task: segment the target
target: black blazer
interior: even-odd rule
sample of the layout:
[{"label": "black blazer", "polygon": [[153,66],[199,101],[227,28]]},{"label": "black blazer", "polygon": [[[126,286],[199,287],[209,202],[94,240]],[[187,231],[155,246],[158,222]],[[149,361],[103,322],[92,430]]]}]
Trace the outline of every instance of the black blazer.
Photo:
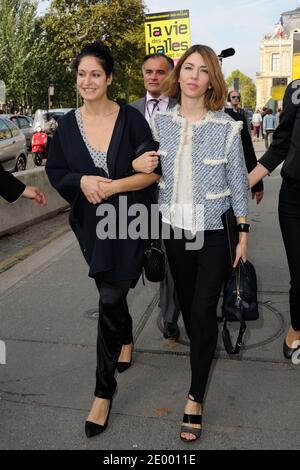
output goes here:
[{"label": "black blazer", "polygon": [[278,165],[284,161],[281,173],[284,179],[285,176],[296,181],[300,181],[300,95],[299,79],[288,84],[283,100],[283,110],[280,116],[280,122],[273,134],[273,140],[268,150],[259,161],[271,173]]},{"label": "black blazer", "polygon": [[10,173],[4,170],[0,164],[0,195],[10,203],[15,201],[21,196],[27,186],[24,184]]},{"label": "black blazer", "polygon": [[[83,175],[92,175],[105,176],[102,169],[96,167],[83,140],[76,120],[75,111],[71,111],[61,118],[57,129],[52,140],[46,165],[46,171],[51,184],[71,205],[71,209],[69,219],[71,227],[77,237],[83,254],[90,267],[89,276],[101,278],[107,280],[137,280],[141,272],[143,255],[147,240],[115,239],[99,239],[96,235],[96,226],[106,216],[96,216],[96,210],[102,204],[94,205],[88,202],[80,188],[80,180]],[[107,164],[110,178],[117,179],[132,175],[132,162],[135,149],[144,142],[153,139],[148,123],[137,110],[119,101],[120,108],[107,154]],[[153,188],[149,187],[142,190],[124,193],[112,196],[105,202],[111,204],[119,214],[119,208],[120,196],[126,196],[128,208],[135,203],[143,203],[148,209],[153,199]],[[119,227],[117,217],[116,228],[117,236]],[[128,223],[134,218],[128,217]]]},{"label": "black blazer", "polygon": [[[225,112],[231,116],[234,120],[243,122],[243,126],[241,132],[241,138],[245,160],[246,166],[249,174],[257,165],[257,160],[252,141],[248,128],[247,120],[244,113],[236,112],[232,110],[234,109],[229,108],[225,108]],[[264,189],[263,181],[259,181],[252,189],[252,193],[265,190]]]}]

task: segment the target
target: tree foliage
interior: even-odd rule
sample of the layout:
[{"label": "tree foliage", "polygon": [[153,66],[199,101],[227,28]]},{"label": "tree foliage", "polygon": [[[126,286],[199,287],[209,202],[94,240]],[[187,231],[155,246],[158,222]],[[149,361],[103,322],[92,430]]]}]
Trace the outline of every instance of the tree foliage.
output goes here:
[{"label": "tree foliage", "polygon": [[115,71],[112,94],[130,99],[130,97],[142,93],[142,81],[140,65],[145,52],[143,21],[145,7],[142,0],[67,0],[53,0],[49,11],[43,19],[43,25],[47,38],[48,47],[51,52],[56,54],[57,59],[69,67],[76,55],[85,44],[97,40],[103,40],[111,48],[115,61]]},{"label": "tree foliage", "polygon": [[0,0],[0,79],[5,81],[7,92],[7,99],[13,99],[16,105],[20,103],[29,105],[34,108],[48,106],[48,86],[53,83],[55,95],[51,97],[52,107],[76,106],[76,97],[75,76],[70,67],[75,56],[86,43],[100,39],[110,46],[115,60],[115,71],[113,85],[111,89],[112,96],[125,97],[127,101],[143,94],[143,84],[141,70],[141,62],[145,52],[144,33],[144,12],[145,6],[142,0],[52,0],[49,11],[42,17],[37,17],[37,0]]},{"label": "tree foliage", "polygon": [[30,79],[34,65],[35,58],[39,53],[39,43],[35,27],[35,19],[37,7],[37,2],[29,0],[1,0],[0,5],[0,78],[5,81],[7,92],[7,96],[12,97],[20,103],[28,103],[31,92]]},{"label": "tree foliage", "polygon": [[247,76],[238,70],[234,70],[231,74],[226,80],[228,87],[229,91],[233,89],[234,78],[239,78],[239,90],[241,94],[242,100],[241,105],[244,107],[254,109],[256,105],[256,88],[251,78]]}]

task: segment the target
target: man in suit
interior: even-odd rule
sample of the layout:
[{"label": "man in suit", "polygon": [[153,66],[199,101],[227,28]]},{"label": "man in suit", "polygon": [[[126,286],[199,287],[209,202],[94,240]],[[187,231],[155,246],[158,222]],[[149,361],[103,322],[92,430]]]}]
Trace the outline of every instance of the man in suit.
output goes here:
[{"label": "man in suit", "polygon": [[[143,114],[143,115],[149,123],[153,112],[158,111],[165,111],[172,108],[176,105],[176,101],[172,98],[166,97],[161,94],[162,84],[174,67],[173,60],[164,54],[150,54],[144,57],[142,65],[142,69],[144,80],[144,86],[146,90],[146,95],[142,98],[130,104]],[[164,326],[163,333],[164,338],[174,340],[179,338],[180,333],[177,322],[180,311],[174,287],[174,282],[169,267],[167,266],[165,279],[160,283],[160,304]]]},{"label": "man in suit", "polygon": [[143,60],[142,69],[144,80],[144,86],[146,90],[146,95],[142,98],[130,104],[142,113],[148,122],[149,122],[153,112],[156,110],[163,111],[173,108],[176,104],[175,100],[161,95],[161,89],[164,81],[175,66],[172,59],[163,54],[156,53],[147,55]]},{"label": "man in suit", "polygon": [[42,207],[46,206],[46,201],[44,193],[40,189],[36,187],[31,186],[27,186],[15,177],[10,173],[4,170],[0,164],[0,196],[10,203],[16,202],[20,197],[23,197],[31,200]]}]

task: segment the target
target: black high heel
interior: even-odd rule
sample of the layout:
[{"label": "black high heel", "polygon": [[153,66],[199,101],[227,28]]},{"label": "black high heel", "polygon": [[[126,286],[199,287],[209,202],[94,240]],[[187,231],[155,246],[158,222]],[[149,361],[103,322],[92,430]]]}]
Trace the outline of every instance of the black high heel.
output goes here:
[{"label": "black high heel", "polygon": [[132,345],[131,355],[131,359],[130,362],[120,362],[118,361],[116,365],[116,368],[119,373],[121,373],[125,371],[131,367],[132,363],[133,343]]},{"label": "black high heel", "polygon": [[112,399],[111,399],[107,416],[104,424],[100,425],[91,421],[86,421],[85,424],[85,433],[87,438],[90,438],[95,436],[105,431],[107,427],[109,419],[111,409],[112,405]]},{"label": "black high heel", "polygon": [[[195,424],[202,425],[202,414],[200,415],[196,414],[187,414],[185,413],[182,420],[184,424],[182,426],[181,424],[180,435],[180,439],[185,442],[194,442],[198,439],[200,438],[202,432],[202,428],[196,428],[184,425],[185,424]],[[195,439],[187,439],[181,436],[182,433],[187,433],[191,434],[195,436]],[[195,402],[196,401],[189,396],[188,395],[188,399]]]},{"label": "black high heel", "polygon": [[286,344],[286,340],[284,338],[283,347],[283,353],[286,359],[291,359],[294,352],[299,349],[299,346],[295,348],[291,348]]}]

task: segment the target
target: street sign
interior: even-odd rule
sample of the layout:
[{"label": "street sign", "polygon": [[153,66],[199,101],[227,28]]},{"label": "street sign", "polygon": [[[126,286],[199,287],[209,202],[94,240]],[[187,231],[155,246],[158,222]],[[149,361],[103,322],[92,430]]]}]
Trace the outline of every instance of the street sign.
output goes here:
[{"label": "street sign", "polygon": [[49,96],[53,96],[54,94],[54,86],[52,85],[50,85],[48,90]]},{"label": "street sign", "polygon": [[0,80],[0,103],[2,104],[6,103],[6,89],[5,82],[2,80]]}]

